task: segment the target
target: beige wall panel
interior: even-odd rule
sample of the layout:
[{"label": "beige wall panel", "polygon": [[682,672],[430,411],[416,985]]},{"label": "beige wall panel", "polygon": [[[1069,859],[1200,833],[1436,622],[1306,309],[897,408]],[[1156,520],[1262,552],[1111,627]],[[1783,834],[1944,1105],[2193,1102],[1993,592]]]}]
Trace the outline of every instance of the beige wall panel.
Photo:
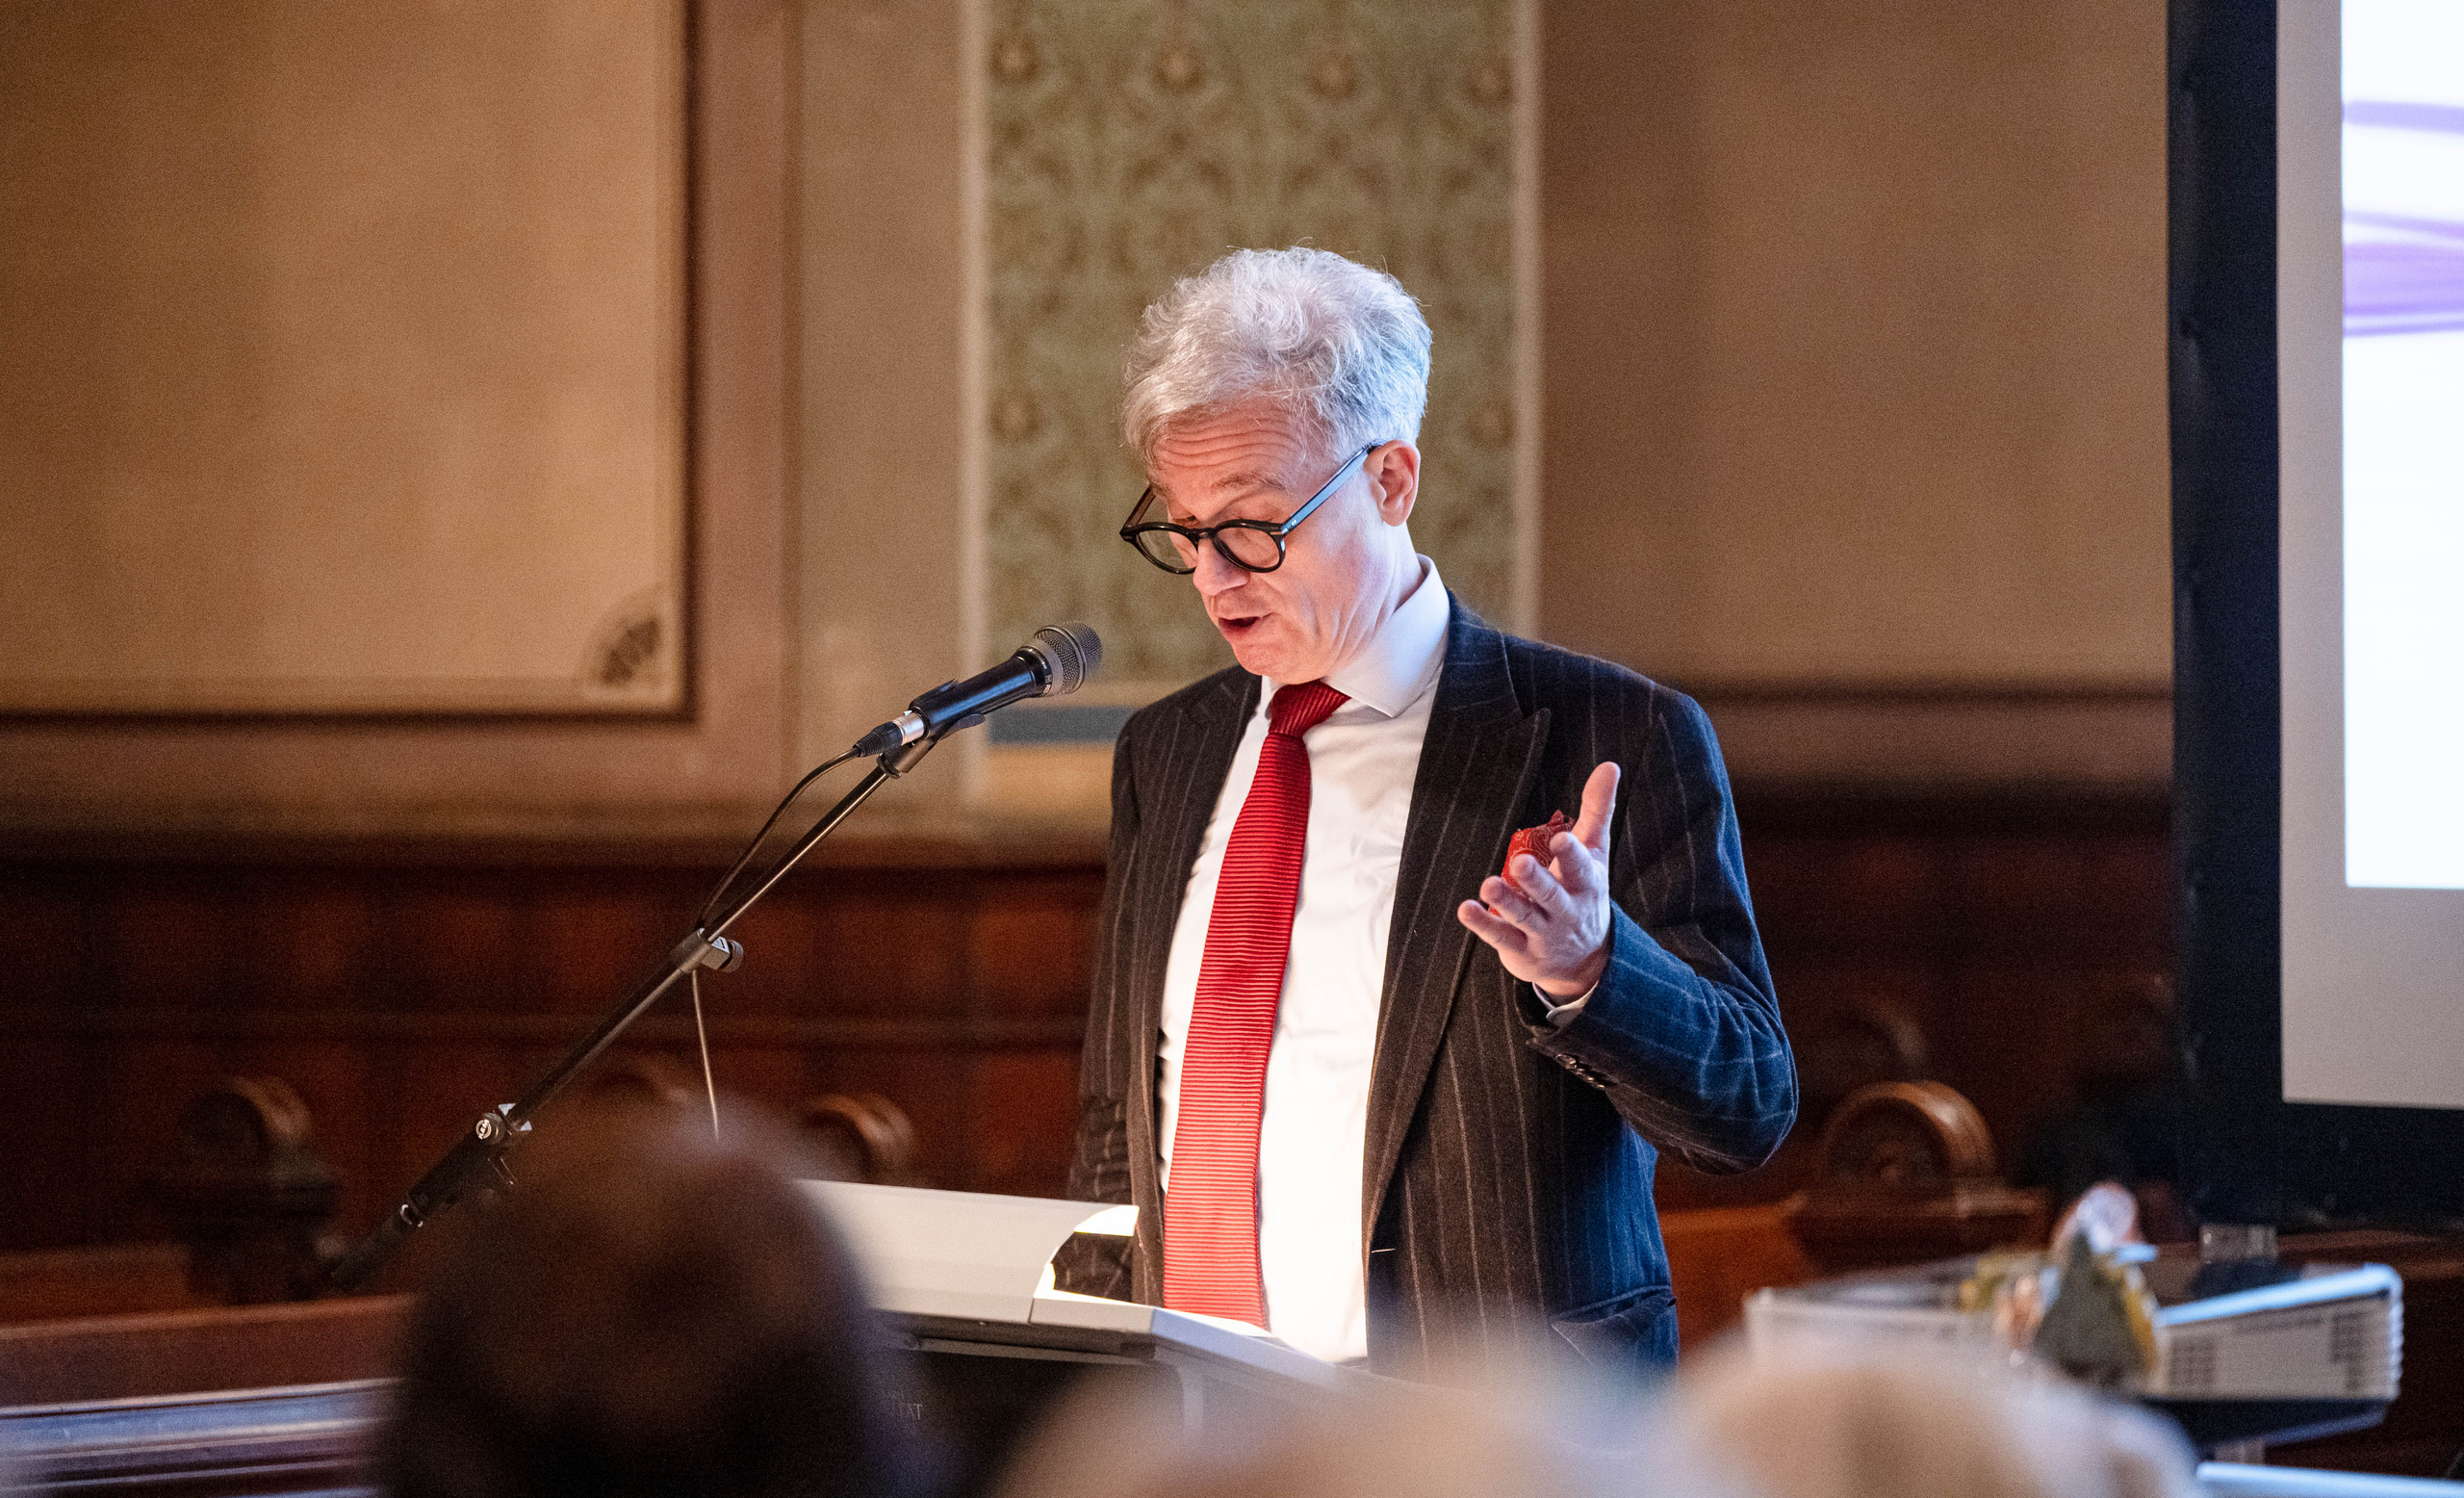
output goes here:
[{"label": "beige wall panel", "polygon": [[684,701],[683,7],[680,0],[537,0],[506,5],[365,5],[353,0],[11,5],[0,30],[0,544],[14,576],[0,597],[0,708],[132,710],[670,710]]},{"label": "beige wall panel", "polygon": [[1857,0],[1553,0],[1543,8],[1546,391],[1541,620],[1551,637],[1707,689],[1973,687],[2161,694],[2169,679],[2165,333],[2165,8],[2151,0],[2079,0],[2026,6],[1935,0],[1881,7]]},{"label": "beige wall panel", "polygon": [[[693,387],[692,708],[690,718],[304,718],[0,721],[0,826],[380,832],[430,836],[497,831],[585,838],[676,831],[741,838],[790,776],[792,567],[787,508],[791,140],[794,18],[792,0],[696,0],[694,29]],[[464,81],[475,92],[522,83],[479,69]],[[224,449],[198,452],[202,465],[235,461]]]},{"label": "beige wall panel", "polygon": [[[962,323],[964,299],[962,182],[961,0],[808,0],[803,14],[801,503],[801,636],[808,665],[800,728],[805,758],[826,759],[926,688],[969,669],[962,596]],[[912,778],[884,788],[874,819],[953,809],[960,793],[962,759],[952,746]]]}]

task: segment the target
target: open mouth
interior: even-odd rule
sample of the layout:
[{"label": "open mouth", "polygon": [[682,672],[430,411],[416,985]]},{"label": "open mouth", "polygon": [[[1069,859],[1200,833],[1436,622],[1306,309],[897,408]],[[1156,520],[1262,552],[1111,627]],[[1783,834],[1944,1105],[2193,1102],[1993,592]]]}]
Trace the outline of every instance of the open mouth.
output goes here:
[{"label": "open mouth", "polygon": [[1217,621],[1219,628],[1227,639],[1238,640],[1264,622],[1264,616],[1260,615],[1245,616],[1218,616]]}]

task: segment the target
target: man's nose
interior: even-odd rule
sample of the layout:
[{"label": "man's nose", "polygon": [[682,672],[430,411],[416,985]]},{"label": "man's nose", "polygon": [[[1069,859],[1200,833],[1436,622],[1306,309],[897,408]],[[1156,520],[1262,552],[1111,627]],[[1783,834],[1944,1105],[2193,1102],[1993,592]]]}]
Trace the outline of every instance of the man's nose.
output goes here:
[{"label": "man's nose", "polygon": [[1250,575],[1225,558],[1210,540],[1197,546],[1198,556],[1193,580],[1200,594],[1209,599],[1243,583]]}]

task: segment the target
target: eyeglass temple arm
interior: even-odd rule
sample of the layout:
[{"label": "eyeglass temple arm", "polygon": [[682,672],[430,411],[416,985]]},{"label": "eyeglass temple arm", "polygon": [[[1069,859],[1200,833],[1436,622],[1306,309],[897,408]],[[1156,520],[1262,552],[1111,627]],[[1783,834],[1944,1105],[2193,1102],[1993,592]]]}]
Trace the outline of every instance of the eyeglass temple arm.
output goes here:
[{"label": "eyeglass temple arm", "polygon": [[[1299,509],[1270,529],[1269,533],[1280,536],[1298,525],[1325,502],[1350,476],[1364,465],[1366,457],[1384,442],[1372,442],[1353,454]],[[1151,483],[1118,531],[1122,539],[1135,542],[1135,533],[1142,525],[1160,524],[1195,541],[1202,538],[1211,541],[1221,527],[1187,528],[1165,522],[1142,522],[1138,519],[1154,497]]]}]

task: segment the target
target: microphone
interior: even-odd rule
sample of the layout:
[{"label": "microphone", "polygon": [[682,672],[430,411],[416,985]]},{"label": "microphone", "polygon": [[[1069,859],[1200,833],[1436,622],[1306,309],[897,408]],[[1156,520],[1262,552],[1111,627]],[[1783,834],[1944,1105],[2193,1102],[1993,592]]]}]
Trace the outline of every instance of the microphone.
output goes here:
[{"label": "microphone", "polygon": [[1002,662],[964,681],[945,683],[913,699],[908,710],[869,731],[851,748],[850,759],[883,754],[929,736],[935,738],[974,724],[990,712],[1023,698],[1062,695],[1077,690],[1099,666],[1103,648],[1094,630],[1081,622],[1039,629],[1026,644]]}]

